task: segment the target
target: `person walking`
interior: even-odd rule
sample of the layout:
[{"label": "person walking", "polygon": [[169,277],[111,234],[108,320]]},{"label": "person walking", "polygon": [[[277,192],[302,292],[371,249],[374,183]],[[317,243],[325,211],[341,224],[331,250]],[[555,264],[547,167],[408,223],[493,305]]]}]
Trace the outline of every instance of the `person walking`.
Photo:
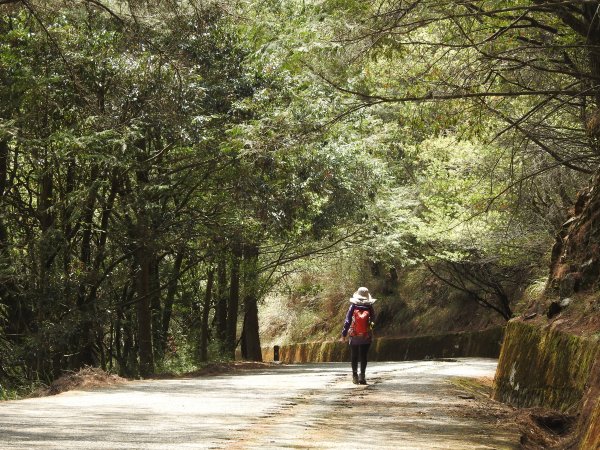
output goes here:
[{"label": "person walking", "polygon": [[[372,298],[367,287],[359,287],[350,300],[350,306],[346,315],[342,333],[341,341],[348,339],[351,351],[352,382],[355,384],[367,385],[365,376],[368,353],[373,337],[372,329],[375,316],[373,305],[376,299]],[[360,376],[358,373],[358,365],[360,361]]]}]

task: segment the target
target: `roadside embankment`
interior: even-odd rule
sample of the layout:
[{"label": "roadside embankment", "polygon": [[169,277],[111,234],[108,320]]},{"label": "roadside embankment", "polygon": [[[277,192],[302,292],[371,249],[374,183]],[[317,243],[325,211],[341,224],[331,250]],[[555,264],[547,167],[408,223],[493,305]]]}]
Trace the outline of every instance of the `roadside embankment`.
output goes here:
[{"label": "roadside embankment", "polygon": [[[462,357],[482,357],[497,358],[499,354],[504,331],[503,327],[495,327],[486,330],[471,332],[461,332],[438,335],[396,338],[386,337],[375,339],[369,354],[369,359],[373,361],[399,361]],[[279,361],[286,363],[324,362],[336,362],[349,361],[349,347],[347,343],[336,341],[291,344],[279,346]],[[274,361],[274,347],[263,348],[263,360],[268,361]]]},{"label": "roadside embankment", "polygon": [[576,433],[581,449],[600,448],[600,361],[600,341],[596,338],[586,338],[538,325],[526,323],[520,320],[513,320],[508,323],[495,379],[494,399],[520,407],[545,407],[572,414],[581,411]]}]

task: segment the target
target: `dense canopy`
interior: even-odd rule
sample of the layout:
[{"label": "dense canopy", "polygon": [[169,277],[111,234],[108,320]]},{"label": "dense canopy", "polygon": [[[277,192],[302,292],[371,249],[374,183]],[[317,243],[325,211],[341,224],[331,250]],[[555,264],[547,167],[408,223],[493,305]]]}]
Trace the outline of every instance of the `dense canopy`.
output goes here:
[{"label": "dense canopy", "polygon": [[373,264],[401,270],[424,266],[437,278],[508,321],[519,289],[547,275],[546,268],[554,236],[568,217],[579,189],[586,186],[600,161],[600,22],[598,1],[461,1],[243,0],[238,1],[0,0],[0,382],[14,385],[23,380],[48,382],[64,371],[90,364],[131,376],[145,376],[164,369],[173,358],[183,364],[233,357],[239,343],[243,357],[261,360],[258,311],[264,298],[307,260],[351,254]]}]

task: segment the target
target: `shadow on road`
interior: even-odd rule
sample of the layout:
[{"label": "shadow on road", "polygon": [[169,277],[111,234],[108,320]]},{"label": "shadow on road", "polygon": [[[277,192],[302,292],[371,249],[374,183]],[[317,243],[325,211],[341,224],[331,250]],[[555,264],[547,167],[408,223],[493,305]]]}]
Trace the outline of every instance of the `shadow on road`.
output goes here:
[{"label": "shadow on road", "polygon": [[233,449],[272,448],[323,448],[422,449],[517,448],[518,437],[500,423],[501,417],[485,410],[489,406],[478,401],[458,398],[457,387],[448,381],[457,376],[493,376],[495,360],[466,359],[457,361],[426,361],[370,364],[368,370],[369,386],[356,386],[350,382],[349,364],[337,363],[290,365],[217,376],[132,382],[106,389],[70,392],[54,396],[0,404],[0,449],[40,448],[45,449],[147,449],[222,448]]}]

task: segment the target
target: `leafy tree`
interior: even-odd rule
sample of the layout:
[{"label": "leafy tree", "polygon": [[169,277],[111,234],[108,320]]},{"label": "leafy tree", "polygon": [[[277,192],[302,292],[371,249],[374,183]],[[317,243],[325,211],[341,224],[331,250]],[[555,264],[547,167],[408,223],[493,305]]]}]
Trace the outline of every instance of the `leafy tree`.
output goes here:
[{"label": "leafy tree", "polygon": [[[48,377],[45,367],[75,367],[85,364],[106,364],[115,350],[122,365],[130,364],[134,340],[139,344],[140,370],[143,374],[152,373],[154,355],[163,345],[161,264],[166,255],[183,255],[182,242],[192,234],[209,235],[210,225],[193,220],[213,215],[214,202],[197,211],[191,210],[203,202],[196,195],[206,190],[206,179],[230,158],[218,154],[218,142],[224,138],[223,127],[233,116],[228,106],[236,96],[250,93],[244,82],[229,86],[212,87],[223,67],[203,59],[210,39],[221,49],[229,48],[222,29],[213,26],[219,20],[216,11],[188,19],[187,32],[202,36],[195,49],[188,41],[180,22],[172,21],[158,33],[146,23],[126,21],[102,9],[80,7],[70,12],[45,10],[39,5],[30,5],[4,17],[3,60],[12,79],[3,84],[5,98],[14,99],[4,115],[9,121],[3,148],[4,161],[10,161],[2,175],[7,182],[3,199],[12,220],[6,226],[12,242],[4,242],[24,269],[18,282],[26,288],[6,298],[14,334],[23,337],[24,354],[36,354],[35,361],[25,361],[39,376]],[[223,51],[217,59],[239,73],[239,64],[227,62]],[[165,47],[180,59],[178,66],[164,56]],[[113,317],[125,327],[113,335]],[[18,225],[18,220],[28,220],[25,227]],[[236,59],[235,48],[228,53]]]},{"label": "leafy tree", "polygon": [[[388,161],[398,184],[381,200],[379,214],[382,219],[369,251],[372,259],[404,264],[425,260],[457,288],[475,271],[484,277],[476,283],[485,293],[485,286],[514,280],[514,273],[525,273],[541,261],[585,177],[597,168],[597,140],[593,123],[598,108],[597,77],[597,4],[542,2],[527,3],[439,2],[420,1],[409,4],[393,2],[324,2],[307,8],[321,23],[316,32],[320,39],[296,48],[317,79],[339,91],[340,103],[344,105],[336,120],[358,116],[376,126],[364,126],[371,139],[380,141],[379,155]],[[510,317],[510,309],[501,307],[503,317]],[[502,296],[513,289],[504,285]]]},{"label": "leafy tree", "polygon": [[598,107],[597,85],[598,55],[596,2],[494,2],[430,2],[425,0],[408,4],[400,2],[369,3],[358,17],[351,15],[356,11],[352,5],[345,17],[354,27],[348,28],[346,23],[336,29],[336,40],[346,48],[344,54],[356,61],[364,61],[365,70],[353,80],[354,85],[331,82],[347,92],[355,94],[367,104],[414,102],[428,103],[466,98],[478,110],[491,113],[507,125],[498,130],[496,138],[513,133],[520,135],[525,144],[547,153],[558,162],[573,169],[589,173],[596,162],[593,118]]},{"label": "leafy tree", "polygon": [[[291,262],[316,254],[325,254],[363,231],[365,208],[375,196],[383,169],[368,158],[342,125],[328,130],[321,128],[322,112],[333,111],[324,95],[335,102],[336,90],[308,82],[312,75],[280,52],[275,60],[242,40],[251,31],[262,35],[255,43],[263,46],[267,32],[235,20],[235,11],[220,4],[189,1],[177,8],[167,4],[152,8],[136,3],[83,2],[68,10],[56,2],[14,2],[2,13],[0,47],[2,118],[0,125],[0,172],[2,212],[0,219],[0,301],[7,306],[8,323],[3,329],[30,379],[50,380],[65,370],[93,364],[129,375],[146,375],[163,366],[179,345],[200,361],[210,358],[211,341],[220,340],[227,354],[233,356],[237,343],[238,313],[243,313],[242,349],[246,358],[261,359],[257,310],[260,300]],[[308,100],[320,103],[320,109],[306,108]]]}]

